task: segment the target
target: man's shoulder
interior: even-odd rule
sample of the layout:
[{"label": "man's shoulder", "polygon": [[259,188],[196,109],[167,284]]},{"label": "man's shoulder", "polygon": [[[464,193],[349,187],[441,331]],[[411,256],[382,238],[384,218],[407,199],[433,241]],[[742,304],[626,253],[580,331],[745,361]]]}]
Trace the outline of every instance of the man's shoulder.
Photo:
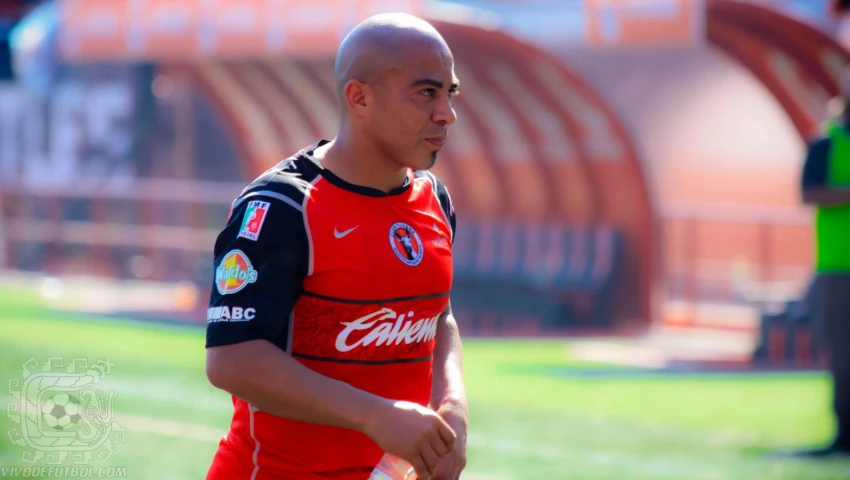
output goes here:
[{"label": "man's shoulder", "polygon": [[444,214],[446,219],[450,226],[452,233],[452,237],[454,236],[456,217],[453,203],[447,187],[436,175],[428,171],[415,171],[413,176],[417,179],[422,179],[426,181],[430,184]]},{"label": "man's shoulder", "polygon": [[449,197],[448,190],[446,186],[438,176],[429,171],[418,170],[414,172],[414,178],[423,180],[427,182],[431,185],[433,190],[438,197]]},{"label": "man's shoulder", "polygon": [[248,200],[265,200],[274,203],[283,202],[298,211],[302,209],[303,201],[311,182],[316,178],[319,172],[315,165],[307,158],[302,155],[296,154],[272,167],[258,177],[248,185],[234,202],[234,208]]},{"label": "man's shoulder", "polygon": [[219,243],[230,248],[239,248],[249,254],[249,250],[263,249],[273,245],[277,248],[285,244],[295,245],[304,236],[302,206],[311,178],[309,169],[302,165],[298,157],[292,157],[279,163],[265,172],[248,185],[232,203],[226,224],[221,231],[217,245],[217,251],[221,249]]}]

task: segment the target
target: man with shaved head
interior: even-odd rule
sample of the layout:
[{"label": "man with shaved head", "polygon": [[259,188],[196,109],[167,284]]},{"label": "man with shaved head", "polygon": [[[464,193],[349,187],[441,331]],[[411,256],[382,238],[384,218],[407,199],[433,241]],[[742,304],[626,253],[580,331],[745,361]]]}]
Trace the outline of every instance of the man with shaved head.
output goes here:
[{"label": "man with shaved head", "polygon": [[[366,184],[375,181],[378,188],[393,188],[402,184],[408,169],[427,170],[435,163],[437,154],[446,141],[449,126],[457,119],[450,102],[459,87],[454,73],[452,53],[440,34],[427,22],[408,15],[390,14],[372,17],[355,28],[342,43],[335,61],[336,91],[341,114],[341,126],[337,138],[326,147],[325,163],[337,171],[344,170]],[[365,153],[351,162],[353,151]]]},{"label": "man with shaved head", "polygon": [[217,239],[214,251],[216,271],[207,318],[207,375],[211,383],[233,395],[234,413],[229,433],[222,439],[207,478],[214,480],[329,479],[366,480],[386,453],[408,461],[420,479],[458,479],[466,461],[467,403],[463,381],[461,341],[450,305],[455,214],[446,186],[430,172],[456,118],[451,102],[458,88],[451,51],[439,33],[426,21],[404,14],[376,15],[357,26],[342,42],[335,62],[336,90],[340,111],[339,131],[333,140],[321,140],[273,167],[247,187],[232,205],[229,221]]}]

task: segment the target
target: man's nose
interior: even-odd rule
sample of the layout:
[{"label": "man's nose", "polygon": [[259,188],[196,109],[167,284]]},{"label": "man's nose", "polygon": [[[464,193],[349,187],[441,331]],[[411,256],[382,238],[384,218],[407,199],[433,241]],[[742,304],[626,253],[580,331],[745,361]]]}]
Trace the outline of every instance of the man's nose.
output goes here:
[{"label": "man's nose", "polygon": [[438,105],[433,114],[433,119],[435,123],[448,125],[452,125],[457,119],[457,115],[455,110],[451,104],[450,99],[447,98]]}]

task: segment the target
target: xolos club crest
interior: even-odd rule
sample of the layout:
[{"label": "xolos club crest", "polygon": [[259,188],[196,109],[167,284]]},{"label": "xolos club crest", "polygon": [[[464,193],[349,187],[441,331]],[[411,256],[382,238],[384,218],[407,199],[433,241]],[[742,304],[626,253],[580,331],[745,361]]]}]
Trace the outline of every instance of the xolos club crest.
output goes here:
[{"label": "xolos club crest", "polygon": [[403,222],[397,222],[390,227],[389,238],[391,246],[397,257],[405,264],[411,266],[417,266],[422,260],[424,251],[422,242],[417,232],[409,225]]},{"label": "xolos club crest", "polygon": [[235,249],[226,254],[219,265],[216,269],[216,285],[219,292],[223,295],[232,294],[238,292],[247,286],[248,284],[253,283],[257,280],[258,274],[253,268],[251,263],[247,256],[241,250]]}]

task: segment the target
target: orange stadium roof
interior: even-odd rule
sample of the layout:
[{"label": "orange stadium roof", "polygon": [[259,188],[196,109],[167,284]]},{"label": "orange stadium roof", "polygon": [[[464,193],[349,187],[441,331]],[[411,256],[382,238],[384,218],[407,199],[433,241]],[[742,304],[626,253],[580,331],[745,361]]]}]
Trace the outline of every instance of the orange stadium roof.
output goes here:
[{"label": "orange stadium roof", "polygon": [[[543,222],[566,222],[576,225],[613,225],[627,235],[630,284],[651,285],[653,210],[635,148],[619,118],[596,91],[577,73],[555,58],[500,31],[429,17],[454,49],[463,92],[457,99],[459,120],[436,172],[450,188],[456,204],[468,218],[491,219],[511,218]],[[277,2],[226,2],[217,16],[203,10],[201,2],[148,1],[143,21],[132,13],[130,3],[95,0],[78,0],[67,11],[59,35],[67,60],[80,61],[151,59],[159,62],[161,73],[178,78],[186,78],[202,88],[222,112],[250,169],[257,175],[277,161],[321,137],[331,138],[336,132],[336,105],[332,83],[333,54],[346,29],[374,12],[374,1],[355,2],[357,8],[344,15],[311,2],[285,3],[299,8],[297,16],[288,6],[288,19],[304,16],[303,25],[316,26],[315,16],[334,19],[310,47],[287,36],[282,43],[268,17],[285,16],[257,8],[275,9]],[[633,295],[630,317],[649,318],[648,295]],[[414,1],[381,7],[418,13],[425,3]],[[201,16],[231,34],[203,32]],[[263,42],[250,35],[262,31]],[[195,62],[201,56],[213,61]]]}]

